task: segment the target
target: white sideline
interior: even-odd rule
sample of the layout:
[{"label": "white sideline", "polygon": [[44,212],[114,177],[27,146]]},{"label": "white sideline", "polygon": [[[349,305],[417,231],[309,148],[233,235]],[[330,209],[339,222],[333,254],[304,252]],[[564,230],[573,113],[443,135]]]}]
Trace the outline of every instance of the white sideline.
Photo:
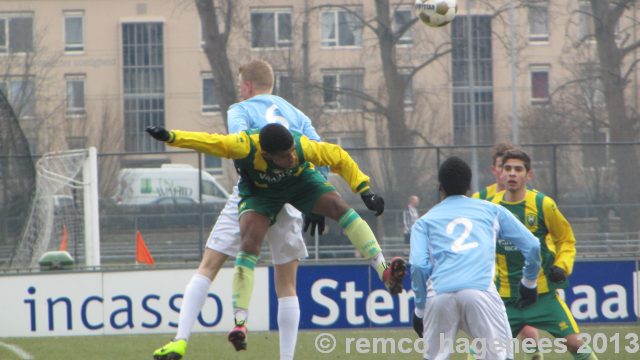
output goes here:
[{"label": "white sideline", "polygon": [[2,342],[0,342],[0,346],[5,348],[11,351],[17,355],[20,359],[25,360],[34,360],[33,356],[19,347],[15,345],[9,344]]}]

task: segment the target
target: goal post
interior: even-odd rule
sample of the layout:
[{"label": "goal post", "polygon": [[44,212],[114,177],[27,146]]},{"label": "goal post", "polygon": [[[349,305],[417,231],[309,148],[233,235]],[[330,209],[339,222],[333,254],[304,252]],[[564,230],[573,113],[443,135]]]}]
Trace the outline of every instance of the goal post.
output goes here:
[{"label": "goal post", "polygon": [[48,251],[58,250],[63,246],[71,245],[71,252],[77,264],[83,259],[83,264],[88,267],[100,267],[100,239],[99,222],[97,152],[93,146],[87,149],[73,150],[44,154],[36,163],[36,186],[35,193],[32,197],[30,213],[20,242],[17,246],[11,262],[11,267],[36,267],[39,257]]},{"label": "goal post", "polygon": [[88,157],[83,166],[84,192],[84,238],[86,266],[100,266],[100,237],[99,214],[99,200],[98,181],[97,158],[97,151],[95,147],[91,147],[88,149]]}]

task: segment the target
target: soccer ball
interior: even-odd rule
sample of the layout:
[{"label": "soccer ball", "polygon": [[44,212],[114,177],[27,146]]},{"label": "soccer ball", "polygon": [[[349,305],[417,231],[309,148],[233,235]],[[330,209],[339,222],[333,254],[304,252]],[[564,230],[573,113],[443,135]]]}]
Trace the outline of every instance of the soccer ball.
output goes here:
[{"label": "soccer ball", "polygon": [[425,24],[432,27],[441,27],[451,22],[455,17],[457,10],[457,0],[415,0],[415,8],[416,16]]}]

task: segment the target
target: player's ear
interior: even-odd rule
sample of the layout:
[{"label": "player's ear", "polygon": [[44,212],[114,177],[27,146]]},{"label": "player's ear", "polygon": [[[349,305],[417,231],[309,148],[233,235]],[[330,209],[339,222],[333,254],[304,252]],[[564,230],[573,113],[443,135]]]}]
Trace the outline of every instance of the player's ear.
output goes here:
[{"label": "player's ear", "polygon": [[527,176],[526,177],[527,181],[531,181],[534,177],[533,169],[532,169],[527,172]]},{"label": "player's ear", "polygon": [[261,154],[263,158],[267,160],[271,160],[272,159],[270,154],[267,152],[263,150],[261,150]]}]

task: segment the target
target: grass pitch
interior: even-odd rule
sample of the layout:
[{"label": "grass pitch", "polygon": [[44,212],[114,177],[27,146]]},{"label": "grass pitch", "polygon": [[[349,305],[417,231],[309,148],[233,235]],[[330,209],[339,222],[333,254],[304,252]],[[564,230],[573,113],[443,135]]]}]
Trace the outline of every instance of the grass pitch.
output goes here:
[{"label": "grass pitch", "polygon": [[[13,338],[0,339],[0,360],[24,360],[27,353],[34,360],[130,360],[151,359],[153,350],[168,341],[172,335],[153,335],[65,337]],[[295,358],[303,360],[355,359],[422,359],[421,355],[413,350],[414,333],[409,329],[383,329],[379,328],[353,331],[339,330],[317,331],[300,331]],[[255,332],[249,334],[248,351],[236,352],[226,340],[226,334],[193,334],[184,360],[215,360],[220,359],[247,360],[278,359],[278,332]],[[600,350],[597,354],[600,360],[630,360],[640,358],[640,324],[620,326],[582,326],[581,331],[591,335],[592,347]],[[326,340],[320,339],[322,333],[328,333],[335,338],[335,349],[324,354],[317,349],[316,342],[326,351],[331,348],[330,338],[322,334]],[[573,358],[569,353],[559,354],[553,352],[545,355],[546,360],[564,359],[568,360]],[[398,341],[403,338],[411,339],[404,342],[403,349],[408,353],[401,353]],[[450,358],[456,360],[466,359],[466,355],[458,354]],[[516,359],[524,359],[524,353],[516,354]],[[392,341],[396,344],[395,351],[392,355]],[[379,339],[385,338],[386,345]]]}]

